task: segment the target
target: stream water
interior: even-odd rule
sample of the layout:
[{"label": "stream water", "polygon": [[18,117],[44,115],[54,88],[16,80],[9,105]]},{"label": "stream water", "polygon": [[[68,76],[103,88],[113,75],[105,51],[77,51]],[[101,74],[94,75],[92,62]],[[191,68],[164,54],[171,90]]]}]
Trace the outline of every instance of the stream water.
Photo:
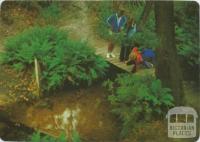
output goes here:
[{"label": "stream water", "polygon": [[106,141],[112,142],[116,141],[119,135],[120,126],[119,120],[110,112],[111,110],[109,102],[107,100],[107,94],[105,90],[101,86],[101,84],[96,84],[88,88],[80,88],[82,89],[68,91],[64,90],[57,93],[53,96],[49,96],[48,99],[42,99],[32,105],[20,104],[16,104],[13,106],[15,109],[12,113],[12,117],[15,122],[22,123],[32,128],[36,129],[54,136],[58,136],[61,132],[65,132],[69,137],[74,129],[75,130],[78,131],[80,135],[84,140],[91,141]]},{"label": "stream water", "polygon": [[9,141],[7,140],[12,141],[17,141],[15,140],[22,141],[27,140],[27,139],[34,131],[33,129],[22,124],[13,122],[8,119],[9,118],[2,119],[2,118],[1,116],[0,125],[0,137],[2,140]]}]

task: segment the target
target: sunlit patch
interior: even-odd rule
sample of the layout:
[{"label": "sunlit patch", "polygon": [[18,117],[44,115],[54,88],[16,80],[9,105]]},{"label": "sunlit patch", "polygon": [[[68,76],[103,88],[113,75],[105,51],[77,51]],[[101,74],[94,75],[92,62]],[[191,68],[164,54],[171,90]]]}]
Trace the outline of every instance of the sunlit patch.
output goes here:
[{"label": "sunlit patch", "polygon": [[72,109],[66,108],[62,114],[58,115],[54,115],[54,120],[56,127],[56,129],[62,130],[66,131],[67,134],[71,134],[73,131],[74,129],[75,131],[78,123],[78,115],[80,111],[81,110],[77,107],[76,109]]}]

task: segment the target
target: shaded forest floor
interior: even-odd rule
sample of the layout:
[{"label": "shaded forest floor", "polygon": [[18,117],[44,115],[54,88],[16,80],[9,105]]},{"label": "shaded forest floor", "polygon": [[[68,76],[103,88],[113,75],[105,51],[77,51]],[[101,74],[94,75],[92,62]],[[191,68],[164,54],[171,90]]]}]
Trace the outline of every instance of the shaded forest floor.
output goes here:
[{"label": "shaded forest floor", "polygon": [[[98,83],[89,88],[81,88],[73,90],[63,90],[56,93],[56,96],[50,94],[50,97],[42,99],[32,103],[23,102],[16,102],[15,97],[16,97],[23,92],[17,89],[17,87],[23,87],[17,85],[29,80],[27,76],[24,77],[18,73],[5,66],[0,66],[0,98],[1,106],[6,106],[9,117],[14,121],[26,124],[27,126],[47,132],[53,135],[57,135],[62,131],[57,129],[53,115],[61,114],[67,108],[72,110],[80,108],[80,113],[79,113],[77,130],[79,131],[80,135],[85,141],[108,142],[116,142],[119,136],[120,124],[120,120],[110,113],[110,106],[107,100],[108,93],[101,87],[101,83]],[[79,2],[77,6],[81,9],[73,6],[69,14],[69,10],[63,11],[64,15],[59,22],[58,25],[62,30],[68,30],[71,37],[78,40],[87,40],[89,44],[93,47],[106,49],[107,43],[105,40],[99,38],[97,34],[94,32],[96,20],[95,13],[90,13],[84,3]],[[176,142],[184,140],[167,139],[167,127],[166,120],[161,121],[153,121],[150,123],[141,124],[141,128],[137,129],[135,133],[130,138],[123,141],[124,142],[145,141],[152,142],[156,141],[163,142],[169,141]],[[33,25],[35,16],[32,12],[16,8],[11,11],[15,20],[13,25],[8,25],[0,23],[3,28],[0,29],[1,45],[3,40],[7,36],[16,34],[26,28]],[[185,82],[184,86],[186,105],[194,107],[196,110],[200,110],[199,101],[198,87],[194,87],[192,83]],[[12,93],[15,87],[16,87],[16,96],[12,96]],[[119,48],[115,47],[115,53],[119,52]],[[4,50],[2,45],[0,46],[0,50]],[[26,91],[26,83],[24,83],[24,88]]]}]

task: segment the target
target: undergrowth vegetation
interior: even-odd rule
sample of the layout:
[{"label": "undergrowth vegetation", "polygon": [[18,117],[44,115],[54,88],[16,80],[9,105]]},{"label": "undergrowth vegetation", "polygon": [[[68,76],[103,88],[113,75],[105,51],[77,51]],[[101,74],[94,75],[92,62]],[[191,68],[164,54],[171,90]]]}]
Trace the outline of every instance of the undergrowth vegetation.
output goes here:
[{"label": "undergrowth vegetation", "polygon": [[107,19],[112,13],[113,15],[113,12],[111,2],[105,1],[103,3],[102,1],[98,7],[97,6],[96,12],[97,10],[98,21],[96,26],[96,30],[98,31],[96,31],[99,35],[101,37],[105,39],[108,39],[109,37],[108,28],[109,28],[107,23]]},{"label": "undergrowth vegetation", "polygon": [[43,19],[44,20],[44,24],[47,25],[55,25],[61,17],[61,8],[58,3],[54,3],[56,2],[52,3],[48,6],[41,9],[40,10],[40,14],[39,18]]},{"label": "undergrowth vegetation", "polygon": [[178,51],[178,54],[186,59],[187,63],[188,63],[191,65],[198,65],[200,64],[199,55],[199,25],[198,4],[195,3],[197,2],[182,2],[184,3],[175,2],[175,15],[176,29],[175,27],[176,35],[176,43]]},{"label": "undergrowth vegetation", "polygon": [[[31,136],[29,141],[32,142],[70,142],[69,138],[63,133],[57,138],[47,135],[42,136],[40,133],[41,132],[35,132],[37,133],[33,133],[32,136]],[[72,134],[71,142],[81,142],[81,140],[79,136],[78,132],[74,131]]]},{"label": "undergrowth vegetation", "polygon": [[3,61],[4,63],[12,65],[16,69],[20,71],[28,69],[33,69],[34,65],[34,59],[36,58],[40,65],[41,71],[41,75],[42,87],[43,91],[47,91],[54,90],[62,85],[66,82],[73,85],[79,85],[82,83],[86,83],[89,85],[98,78],[103,76],[108,65],[104,59],[96,55],[95,54],[93,49],[89,47],[88,43],[78,41],[74,41],[68,38],[67,33],[56,28],[51,26],[40,28],[42,27],[36,27],[27,30],[13,37],[8,38],[5,44],[5,48],[6,50]]},{"label": "undergrowth vegetation", "polygon": [[122,121],[122,126],[121,135],[122,137],[126,136],[132,132],[137,126],[138,122],[146,122],[151,120],[155,118],[155,116],[160,116],[165,115],[165,113],[168,109],[174,105],[173,102],[173,98],[171,94],[171,89],[162,87],[161,82],[160,80],[155,78],[155,77],[148,75],[141,76],[128,74],[120,74],[114,81],[108,80],[102,84],[113,94],[109,96],[108,99],[113,107],[112,112],[120,117]]}]

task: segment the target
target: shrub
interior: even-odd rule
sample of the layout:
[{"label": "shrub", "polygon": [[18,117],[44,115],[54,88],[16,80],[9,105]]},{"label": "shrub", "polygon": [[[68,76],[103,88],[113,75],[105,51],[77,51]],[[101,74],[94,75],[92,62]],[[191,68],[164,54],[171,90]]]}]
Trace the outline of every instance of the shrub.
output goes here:
[{"label": "shrub", "polygon": [[[32,142],[68,142],[68,140],[67,136],[63,133],[57,138],[47,135],[41,136],[40,132],[35,132],[37,133],[33,133],[32,136],[31,136],[29,141]],[[72,142],[81,142],[79,135],[77,131],[74,131],[72,134]]]},{"label": "shrub", "polygon": [[178,54],[186,59],[187,63],[188,63],[193,66],[197,66],[200,64],[199,55],[199,13],[198,15],[199,8],[198,4],[194,2],[175,2],[175,20],[176,24],[175,28],[176,38],[176,45],[178,50]]},{"label": "shrub", "polygon": [[112,112],[120,117],[123,123],[122,125],[121,136],[123,137],[127,135],[132,131],[134,127],[136,127],[138,122],[142,122],[147,121],[153,118],[154,115],[158,115],[165,114],[164,111],[170,107],[173,106],[173,98],[170,93],[170,89],[162,87],[160,80],[159,80],[154,77],[147,75],[142,76],[136,75],[125,74],[121,74],[113,81],[109,80],[104,83],[104,84],[112,94],[108,98],[108,99],[113,107]]},{"label": "shrub", "polygon": [[52,3],[48,6],[46,7],[45,7],[40,10],[40,17],[44,20],[45,24],[56,24],[59,19],[60,19],[61,15],[61,9],[59,5],[57,4],[59,3],[54,3],[56,2]]},{"label": "shrub", "polygon": [[42,87],[44,91],[54,90],[60,86],[67,82],[73,85],[80,85],[81,82],[86,83],[89,85],[96,79],[104,75],[104,73],[108,65],[105,60],[95,54],[94,50],[85,43],[84,42],[74,41],[68,38],[67,33],[59,30],[51,26],[46,27],[35,27],[13,37],[8,38],[5,45],[6,51],[4,58],[4,63],[10,64],[14,67],[19,70],[24,70],[29,68],[33,66],[34,62],[34,58],[37,58],[41,68],[41,75]]},{"label": "shrub", "polygon": [[178,54],[185,58],[190,65],[198,65],[200,64],[199,55],[199,49],[198,38],[194,37],[193,36],[190,32],[186,31],[185,29],[178,26],[176,26],[176,31],[175,29],[176,35],[176,44],[178,52]]},{"label": "shrub", "polygon": [[40,132],[35,132],[37,133],[33,133],[32,136],[31,136],[29,141],[32,142],[67,142],[67,137],[63,134],[60,135],[60,137],[56,138],[53,137],[48,135],[42,136],[41,136]]},{"label": "shrub", "polygon": [[73,131],[72,136],[72,142],[81,142],[81,140],[78,132],[77,131]]},{"label": "shrub", "polygon": [[96,30],[100,37],[105,38],[103,39],[108,39],[109,37],[109,31],[108,33],[109,28],[107,22],[107,18],[113,13],[112,8],[112,3],[108,1],[103,1],[105,2],[100,2],[100,4],[97,10],[98,18]]},{"label": "shrub", "polygon": [[[155,22],[154,11],[152,10],[149,15],[149,17],[145,23],[144,27],[143,27],[142,31],[137,32],[133,35],[132,39],[133,43],[137,43],[141,46],[139,47],[146,48],[150,48],[155,49],[158,45],[159,41],[157,40],[159,39],[156,34],[155,29]],[[139,7],[138,7],[136,11],[139,11],[141,15],[142,12]],[[139,17],[140,16],[135,17],[137,18],[139,22],[140,19],[138,18],[136,17]],[[139,25],[136,26],[139,27]],[[138,13],[137,15],[139,15]]]},{"label": "shrub", "polygon": [[148,29],[144,29],[142,32],[137,32],[133,35],[132,40],[131,38],[132,43],[137,43],[139,44],[141,48],[152,48],[154,51],[156,47],[157,47],[159,42],[158,43],[158,39],[155,32],[153,32]]}]

